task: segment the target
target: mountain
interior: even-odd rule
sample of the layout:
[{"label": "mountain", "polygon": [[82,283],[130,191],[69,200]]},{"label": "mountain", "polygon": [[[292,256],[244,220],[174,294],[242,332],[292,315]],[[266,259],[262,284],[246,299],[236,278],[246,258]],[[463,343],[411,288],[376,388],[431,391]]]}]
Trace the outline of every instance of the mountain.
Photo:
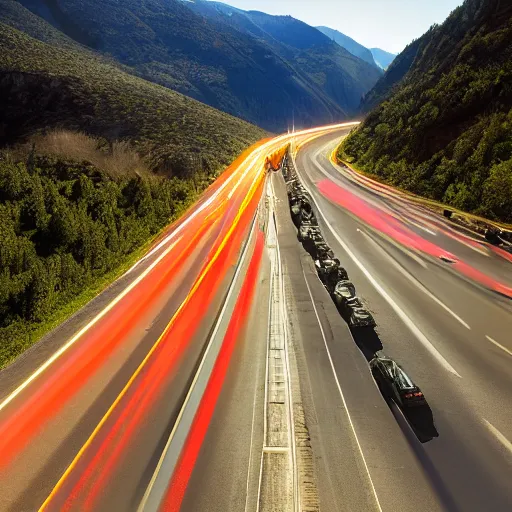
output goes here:
[{"label": "mountain", "polygon": [[390,91],[387,100],[372,110],[362,125],[349,136],[340,148],[341,156],[390,183],[467,211],[512,223],[512,3],[498,0],[467,0],[453,12],[442,25],[433,27],[405,51],[406,58],[399,54],[384,79],[402,62],[405,70],[412,61],[408,70]]},{"label": "mountain", "polygon": [[118,66],[67,40],[42,20],[10,0],[0,0],[0,20],[8,21],[12,12],[17,13],[16,23],[23,19],[26,26],[30,27],[33,34],[53,43],[38,40],[7,25],[0,22],[0,145],[14,143],[38,131],[59,128],[78,130],[113,141],[121,139],[131,141],[142,155],[151,155],[152,167],[172,174],[184,155],[194,156],[194,162],[208,170],[216,170],[227,164],[247,145],[265,136],[265,132],[241,120],[216,110],[190,98],[127,73]]},{"label": "mountain", "polygon": [[375,61],[379,67],[385,70],[387,69],[396,57],[396,55],[378,48],[371,48],[370,51]]},{"label": "mountain", "polygon": [[218,2],[199,0],[186,0],[185,5],[208,21],[237,29],[239,31],[254,38],[285,60],[296,75],[318,91],[318,94],[343,107],[347,113],[352,114],[356,112],[361,97],[380,77],[379,71],[336,44],[318,30],[290,16],[273,16],[259,11],[246,11]]},{"label": "mountain", "polygon": [[411,68],[417,57],[421,55],[423,51],[430,41],[431,35],[430,31],[408,45],[393,61],[385,73],[369,93],[364,96],[360,106],[360,111],[366,113],[388,98],[394,89],[400,82]]},{"label": "mountain", "polygon": [[[300,52],[294,49],[289,54],[293,62],[256,37],[226,23],[221,23],[196,13],[188,6],[193,3],[176,0],[153,0],[149,3],[138,0],[19,0],[23,5],[74,41],[111,58],[128,67],[132,73],[187,95],[216,108],[274,131],[285,131],[294,116],[298,125],[314,125],[343,119],[354,113],[362,95],[372,87],[379,77],[372,69],[366,69],[365,64],[333,51],[326,51],[319,43],[303,52],[306,64],[312,63],[312,69],[306,73],[298,69],[301,57]],[[331,43],[325,39],[325,48]]]},{"label": "mountain", "polygon": [[338,31],[324,26],[315,27],[332,40],[352,54],[356,56],[375,67],[381,67],[376,61],[370,50],[357,42],[353,39]]},{"label": "mountain", "polygon": [[129,268],[142,253],[141,248],[190,206],[197,196],[226,165],[248,145],[267,135],[263,130],[197,101],[128,73],[120,64],[81,45],[12,0],[0,0],[0,327],[0,368],[7,364],[41,336]]}]

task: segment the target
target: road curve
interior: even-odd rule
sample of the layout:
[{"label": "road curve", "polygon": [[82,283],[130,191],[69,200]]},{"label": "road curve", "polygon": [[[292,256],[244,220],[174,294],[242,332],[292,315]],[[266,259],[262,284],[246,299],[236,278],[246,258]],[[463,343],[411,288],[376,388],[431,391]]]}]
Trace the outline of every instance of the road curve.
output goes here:
[{"label": "road curve", "polygon": [[[179,221],[169,228],[142,259],[116,283],[0,373],[0,510],[211,511],[265,512],[269,510],[376,511],[511,511],[512,430],[511,379],[512,267],[508,257],[413,202],[404,195],[335,165],[329,157],[348,128],[337,126],[284,135],[256,145],[239,158]],[[269,158],[292,141],[298,175],[310,193],[324,235],[377,320],[376,333],[363,335],[350,331],[317,276],[310,256],[302,249],[290,217],[283,175],[264,172]],[[379,348],[400,362],[426,394],[432,415],[406,419],[398,409],[385,403],[369,371],[367,359]]]},{"label": "road curve", "polygon": [[[512,267],[510,260],[477,238],[459,231],[447,221],[410,200],[403,195],[332,163],[331,156],[344,133],[322,136],[300,149],[296,159],[298,174],[312,197],[324,236],[355,284],[358,292],[374,315],[378,326],[374,336],[355,336],[355,341],[368,358],[379,348],[400,362],[425,393],[432,412],[432,419],[417,421],[415,433],[398,409],[390,410],[421,467],[439,506],[446,510],[472,511],[491,510],[507,511],[512,507],[512,489],[510,485],[512,470],[512,370],[511,307]],[[353,385],[347,383],[345,394],[357,393]],[[409,486],[416,487],[414,479],[404,477]],[[363,421],[372,421],[371,410]],[[387,443],[383,435],[378,442]]]},{"label": "road curve", "polygon": [[[254,293],[247,292],[243,311],[240,301],[241,291],[251,286],[242,279],[260,244],[261,228],[257,220],[268,163],[277,158],[292,136],[284,135],[257,144],[242,155],[180,220],[168,229],[146,255],[122,277],[79,312],[52,332],[0,374],[0,509],[17,511],[50,510],[136,510],[145,494],[189,394],[199,368],[215,334],[220,345],[215,353],[218,359],[234,328],[225,322],[237,311],[244,325]],[[305,131],[303,136],[326,131],[322,129]],[[216,363],[215,359],[206,366],[212,369]]]}]

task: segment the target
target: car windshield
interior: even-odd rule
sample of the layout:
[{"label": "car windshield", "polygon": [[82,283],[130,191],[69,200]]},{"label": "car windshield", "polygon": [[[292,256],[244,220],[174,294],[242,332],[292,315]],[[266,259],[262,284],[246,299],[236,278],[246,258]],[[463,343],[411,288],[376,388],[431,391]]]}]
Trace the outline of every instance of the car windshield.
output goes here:
[{"label": "car windshield", "polygon": [[336,291],[341,295],[346,298],[348,298],[352,297],[352,295],[351,291],[347,286],[343,285],[342,286],[338,286]]},{"label": "car windshield", "polygon": [[415,387],[414,383],[410,379],[407,375],[394,361],[390,361],[390,363],[388,366],[388,370],[396,383],[398,384],[401,389],[410,389]]}]

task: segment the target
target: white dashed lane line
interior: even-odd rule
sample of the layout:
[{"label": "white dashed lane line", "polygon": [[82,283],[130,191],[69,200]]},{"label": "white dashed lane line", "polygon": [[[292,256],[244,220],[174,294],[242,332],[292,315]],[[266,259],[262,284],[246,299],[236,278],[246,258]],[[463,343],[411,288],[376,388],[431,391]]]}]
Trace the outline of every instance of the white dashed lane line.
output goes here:
[{"label": "white dashed lane line", "polygon": [[512,356],[512,351],[511,351],[502,345],[492,338],[490,336],[486,335],[486,339],[492,343],[510,356]]},{"label": "white dashed lane line", "polygon": [[512,454],[512,443],[497,429],[490,422],[485,419],[484,420],[485,425],[488,429],[493,435],[501,444],[503,446],[507,449],[510,454]]}]

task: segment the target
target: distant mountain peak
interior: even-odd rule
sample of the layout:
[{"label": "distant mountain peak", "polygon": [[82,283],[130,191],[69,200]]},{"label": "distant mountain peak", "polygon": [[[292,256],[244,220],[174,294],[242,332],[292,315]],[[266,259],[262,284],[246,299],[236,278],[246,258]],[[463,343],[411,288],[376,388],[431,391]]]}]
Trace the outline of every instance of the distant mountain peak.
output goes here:
[{"label": "distant mountain peak", "polygon": [[334,29],[324,26],[318,26],[317,29],[353,55],[363,60],[369,64],[379,69],[382,69],[375,60],[370,50],[350,37]]},{"label": "distant mountain peak", "polygon": [[396,54],[391,53],[383,50],[379,48],[370,48],[370,50],[376,63],[380,67],[384,70],[386,70],[394,60],[396,58]]}]

